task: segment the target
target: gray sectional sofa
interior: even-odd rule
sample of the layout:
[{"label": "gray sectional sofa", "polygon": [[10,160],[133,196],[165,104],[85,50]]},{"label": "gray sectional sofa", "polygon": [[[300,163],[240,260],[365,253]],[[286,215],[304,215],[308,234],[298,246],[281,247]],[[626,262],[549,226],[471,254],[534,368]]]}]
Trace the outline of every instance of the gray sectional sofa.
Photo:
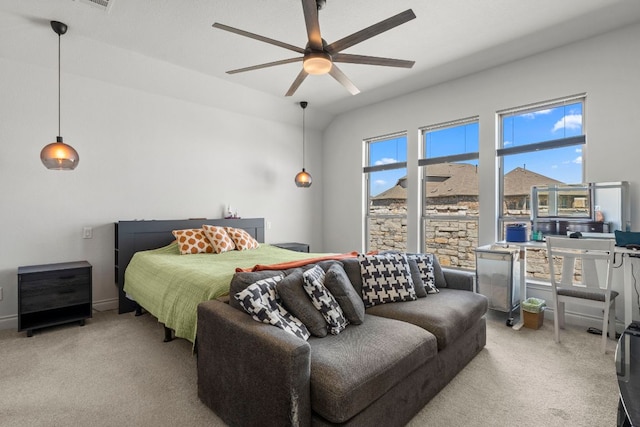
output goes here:
[{"label": "gray sectional sofa", "polygon": [[[198,308],[197,349],[198,393],[200,399],[228,424],[234,426],[286,426],[331,425],[370,426],[375,425],[400,426],[405,424],[483,349],[486,342],[486,324],[487,298],[474,292],[474,274],[441,268],[435,259],[435,283],[439,291],[415,300],[375,305],[366,309],[362,323],[349,325],[337,335],[330,334],[323,338],[312,336],[306,341],[282,329],[256,321],[233,302],[233,294],[257,278],[250,276],[233,278],[230,301],[215,300],[201,303]],[[341,264],[357,294],[361,296],[363,284],[358,259],[343,259]],[[267,276],[275,272],[260,272]]]}]

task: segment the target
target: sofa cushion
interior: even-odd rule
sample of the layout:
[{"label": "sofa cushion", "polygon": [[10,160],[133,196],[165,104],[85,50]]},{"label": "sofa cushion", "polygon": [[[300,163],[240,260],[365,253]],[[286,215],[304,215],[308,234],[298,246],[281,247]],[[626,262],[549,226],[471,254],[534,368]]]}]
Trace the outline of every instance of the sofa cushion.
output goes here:
[{"label": "sofa cushion", "polygon": [[336,423],[345,422],[371,404],[417,368],[433,359],[437,354],[435,337],[424,330],[411,324],[375,316],[365,316],[365,321],[360,325],[347,327],[340,335],[322,339],[311,337],[308,342],[311,347],[311,374],[310,378],[312,410],[331,422]]},{"label": "sofa cushion", "polygon": [[255,282],[242,291],[234,295],[244,310],[256,321],[273,325],[306,341],[311,335],[303,323],[284,308],[276,292],[276,285],[282,278],[282,276],[275,276]]},{"label": "sofa cushion", "polygon": [[417,299],[406,255],[401,253],[390,253],[382,255],[360,255],[358,258],[360,263],[362,278],[362,298],[366,307],[392,302],[409,301]]},{"label": "sofa cushion", "polygon": [[[234,295],[242,291],[252,284],[263,279],[276,276],[283,276],[282,271],[272,270],[263,270],[265,271],[247,272],[241,272],[235,273],[231,280],[229,294]],[[230,298],[229,301],[230,306],[243,311],[243,308],[235,298]]]},{"label": "sofa cushion", "polygon": [[282,300],[284,306],[305,325],[311,334],[318,337],[324,337],[328,334],[327,323],[323,315],[315,308],[303,287],[304,283],[303,276],[303,270],[300,268],[294,270],[277,283],[276,287],[276,291]]},{"label": "sofa cushion", "polygon": [[325,272],[320,266],[317,266],[304,272],[303,275],[304,282],[303,286],[311,301],[315,308],[319,310],[327,322],[329,334],[338,335],[349,323],[345,316],[343,311],[340,306],[331,293],[324,284],[325,278]]},{"label": "sofa cushion", "polygon": [[486,312],[488,308],[488,299],[484,296],[473,292],[449,289],[440,289],[440,293],[431,295],[425,298],[410,302],[394,304],[386,304],[366,309],[367,314],[400,320],[416,325],[432,333],[437,338],[438,350],[441,351],[454,341],[479,320]]},{"label": "sofa cushion", "polygon": [[342,309],[348,321],[352,324],[359,325],[364,321],[365,308],[361,296],[355,290],[351,284],[342,264],[335,263],[326,272],[324,284],[334,297]]}]

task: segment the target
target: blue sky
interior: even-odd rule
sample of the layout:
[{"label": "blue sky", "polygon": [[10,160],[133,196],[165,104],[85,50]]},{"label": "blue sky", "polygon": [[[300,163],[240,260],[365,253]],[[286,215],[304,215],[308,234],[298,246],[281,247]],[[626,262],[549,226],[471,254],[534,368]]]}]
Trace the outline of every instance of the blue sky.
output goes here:
[{"label": "blue sky", "polygon": [[[503,148],[526,145],[532,143],[582,135],[582,103],[563,106],[505,117],[503,123]],[[582,179],[582,146],[578,147],[568,147],[542,152],[535,152],[509,156],[504,159],[505,171],[511,171],[517,167],[521,167],[566,183],[579,183]],[[427,157],[437,157],[478,151],[478,123],[472,123],[461,126],[428,132],[425,150]],[[399,137],[370,144],[370,165],[376,165],[407,161],[406,137]],[[371,195],[376,195],[394,186],[400,178],[406,175],[406,169],[401,169],[371,173]]]}]

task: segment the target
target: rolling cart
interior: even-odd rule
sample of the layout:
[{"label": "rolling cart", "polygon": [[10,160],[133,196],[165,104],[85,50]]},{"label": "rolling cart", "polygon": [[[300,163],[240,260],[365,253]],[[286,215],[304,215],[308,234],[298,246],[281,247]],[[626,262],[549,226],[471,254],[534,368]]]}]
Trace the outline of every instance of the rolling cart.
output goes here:
[{"label": "rolling cart", "polygon": [[518,248],[497,247],[489,245],[476,248],[476,291],[489,299],[489,309],[507,313],[506,326],[514,326],[514,314],[519,315],[520,297],[520,288],[519,284],[520,278],[519,252]]}]

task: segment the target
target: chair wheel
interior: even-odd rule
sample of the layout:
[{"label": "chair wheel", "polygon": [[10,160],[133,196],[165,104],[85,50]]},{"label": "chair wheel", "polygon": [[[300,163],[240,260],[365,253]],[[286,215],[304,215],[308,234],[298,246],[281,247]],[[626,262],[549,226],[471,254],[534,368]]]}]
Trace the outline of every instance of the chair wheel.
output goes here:
[{"label": "chair wheel", "polygon": [[512,318],[508,318],[506,321],[506,326],[511,327],[512,327],[514,323],[514,319]]}]

